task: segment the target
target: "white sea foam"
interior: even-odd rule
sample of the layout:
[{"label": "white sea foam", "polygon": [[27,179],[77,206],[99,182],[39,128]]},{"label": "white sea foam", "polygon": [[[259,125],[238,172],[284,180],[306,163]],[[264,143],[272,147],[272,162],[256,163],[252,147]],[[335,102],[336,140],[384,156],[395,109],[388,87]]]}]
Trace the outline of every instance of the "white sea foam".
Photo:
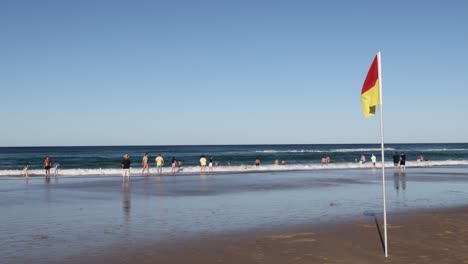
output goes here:
[{"label": "white sea foam", "polygon": [[307,150],[301,149],[299,150],[258,150],[254,152],[259,153],[317,153],[328,152],[330,151],[314,150]]},{"label": "white sea foam", "polygon": [[[308,170],[319,170],[342,169],[357,169],[370,168],[372,163],[368,162],[364,164],[354,163],[346,163],[341,163],[319,164],[316,163],[306,164],[268,165],[255,166],[251,165],[229,166],[220,166],[214,168],[214,172],[223,173],[234,173],[257,172],[291,171]],[[122,170],[120,169],[60,169],[60,176],[121,176]],[[417,167],[453,166],[468,166],[468,160],[442,160],[440,161],[427,161],[421,162],[411,161],[407,161],[406,168]],[[196,174],[200,172],[200,166],[188,166],[179,169],[178,174]],[[22,170],[0,170],[0,176],[22,176]],[[40,169],[29,170],[29,176],[44,176],[44,170]],[[141,175],[141,168],[133,168],[131,171],[131,175]],[[163,174],[171,174],[171,167],[163,168]],[[393,162],[386,162],[385,167],[393,167]],[[153,168],[149,170],[153,176],[156,172],[154,168]],[[378,167],[380,167],[380,163],[378,163]],[[206,168],[206,172],[208,172],[208,168]],[[53,171],[52,169],[51,175],[53,175]]]},{"label": "white sea foam", "polygon": [[[354,149],[337,149],[330,151],[333,152],[380,152],[381,150],[381,148],[356,148]],[[388,151],[393,151],[396,149],[392,148],[386,148],[383,150]]]},{"label": "white sea foam", "polygon": [[[280,150],[258,150],[255,152],[260,153],[332,153],[337,152],[341,153],[356,152],[361,152],[365,153],[370,152],[379,152],[382,150],[379,148],[354,148],[352,149],[341,149],[321,150],[310,150],[300,149]],[[396,150],[393,148],[385,148],[386,151],[391,151]]]},{"label": "white sea foam", "polygon": [[418,151],[425,152],[444,152],[448,151],[459,152],[468,151],[468,149],[460,148],[448,149],[450,148],[444,148],[440,149],[422,149]]}]

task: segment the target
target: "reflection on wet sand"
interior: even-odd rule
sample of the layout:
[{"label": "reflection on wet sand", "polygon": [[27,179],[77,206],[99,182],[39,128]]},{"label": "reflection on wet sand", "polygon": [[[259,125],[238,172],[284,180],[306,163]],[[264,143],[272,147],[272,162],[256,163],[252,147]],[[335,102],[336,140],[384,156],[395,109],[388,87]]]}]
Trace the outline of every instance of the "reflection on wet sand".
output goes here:
[{"label": "reflection on wet sand", "polygon": [[200,179],[202,183],[205,182],[207,177],[205,173],[201,173],[200,175]]},{"label": "reflection on wet sand", "polygon": [[147,184],[150,177],[148,172],[147,174],[144,175],[143,178],[144,183]]},{"label": "reflection on wet sand", "polygon": [[399,191],[400,189],[405,190],[406,190],[406,173],[404,172],[400,172],[394,171],[394,175],[393,173],[394,179],[394,186],[395,190]]},{"label": "reflection on wet sand", "polygon": [[44,201],[49,205],[51,201],[51,191],[50,189],[51,187],[49,183],[50,181],[50,177],[47,181],[47,176],[45,179],[46,186],[45,184],[44,193]]},{"label": "reflection on wet sand", "polygon": [[164,178],[160,175],[156,176],[156,179],[157,183],[162,183],[163,179]]},{"label": "reflection on wet sand", "polygon": [[130,208],[131,204],[130,199],[130,183],[128,182],[123,182],[122,185],[122,205],[124,216],[126,221],[129,221],[130,219]]}]

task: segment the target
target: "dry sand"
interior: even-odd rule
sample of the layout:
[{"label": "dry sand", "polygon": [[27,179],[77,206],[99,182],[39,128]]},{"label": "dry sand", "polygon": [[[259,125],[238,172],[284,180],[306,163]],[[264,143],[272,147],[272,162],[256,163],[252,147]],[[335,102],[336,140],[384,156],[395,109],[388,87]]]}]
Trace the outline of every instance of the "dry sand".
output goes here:
[{"label": "dry sand", "polygon": [[382,222],[372,217],[357,219],[343,223],[335,222],[324,225],[301,226],[287,229],[263,230],[257,232],[251,231],[242,234],[208,235],[195,240],[139,245],[135,244],[124,247],[116,247],[103,252],[96,256],[83,255],[65,259],[60,263],[269,263],[415,263],[468,263],[468,207],[436,210],[422,210],[388,215],[388,227],[389,257],[385,258],[382,243],[377,225],[383,230]]}]

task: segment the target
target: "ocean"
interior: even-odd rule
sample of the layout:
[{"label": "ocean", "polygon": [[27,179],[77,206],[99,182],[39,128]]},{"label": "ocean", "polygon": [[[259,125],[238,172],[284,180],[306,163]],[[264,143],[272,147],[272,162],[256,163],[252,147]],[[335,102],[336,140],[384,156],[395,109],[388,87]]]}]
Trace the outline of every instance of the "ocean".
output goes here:
[{"label": "ocean", "polygon": [[[150,165],[154,168],[154,159],[159,152],[165,159],[164,173],[170,172],[170,161],[173,157],[183,162],[183,166],[179,169],[178,174],[191,174],[199,172],[199,159],[202,154],[218,163],[215,172],[227,172],[232,173],[266,171],[291,171],[304,170],[361,168],[368,166],[370,162],[362,165],[356,162],[363,153],[369,161],[371,154],[375,155],[380,163],[380,144],[314,144],[296,145],[235,145],[175,146],[85,146],[63,147],[0,147],[0,176],[20,176],[25,163],[29,163],[29,176],[43,176],[43,161],[46,156],[60,163],[60,176],[90,176],[121,175],[121,162],[123,154],[129,154],[132,161],[132,175],[141,175],[141,159],[147,151],[150,155]],[[404,152],[407,157],[407,167],[462,166],[468,166],[468,143],[432,143],[428,144],[385,144],[385,160],[386,167],[393,166],[392,156],[395,152],[400,153]],[[332,163],[324,165],[320,163],[321,157],[330,156]],[[427,161],[421,162],[415,162],[421,153]],[[274,165],[274,160],[285,161],[285,165]],[[253,164],[257,158],[261,160],[261,165],[257,167]]]}]

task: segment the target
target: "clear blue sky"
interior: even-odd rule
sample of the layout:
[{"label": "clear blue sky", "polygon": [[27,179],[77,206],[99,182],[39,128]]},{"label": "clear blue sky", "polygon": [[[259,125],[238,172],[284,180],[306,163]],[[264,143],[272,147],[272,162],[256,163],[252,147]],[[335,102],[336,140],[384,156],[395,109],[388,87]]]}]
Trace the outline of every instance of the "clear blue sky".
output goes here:
[{"label": "clear blue sky", "polygon": [[360,93],[367,71],[376,53],[382,51],[383,91],[386,142],[468,142],[468,1],[221,1],[35,1],[8,0],[0,2],[0,63],[1,115],[0,146],[225,144],[302,143],[379,143],[379,115],[364,120],[361,113]]}]

